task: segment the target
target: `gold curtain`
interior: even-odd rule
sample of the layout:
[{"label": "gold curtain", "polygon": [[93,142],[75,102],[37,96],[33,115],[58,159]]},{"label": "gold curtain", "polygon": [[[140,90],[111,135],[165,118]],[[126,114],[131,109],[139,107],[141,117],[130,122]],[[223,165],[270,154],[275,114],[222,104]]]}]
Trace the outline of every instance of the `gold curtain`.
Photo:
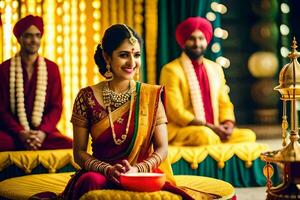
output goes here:
[{"label": "gold curtain", "polygon": [[158,11],[157,6],[158,0],[146,0],[145,5],[145,24],[146,30],[145,34],[146,54],[147,58],[146,61],[147,70],[146,71],[147,82],[151,84],[155,84],[156,82],[156,57],[157,41],[158,21]]},{"label": "gold curtain", "polygon": [[59,65],[62,80],[64,100],[62,117],[59,123],[59,129],[65,134],[72,137],[72,128],[70,120],[73,102],[80,88],[92,85],[103,79],[99,73],[93,59],[94,52],[102,37],[104,30],[112,24],[119,23],[125,23],[136,30],[140,36],[146,35],[146,51],[147,77],[150,83],[155,83],[156,71],[155,57],[156,53],[157,17],[157,1],[143,0],[37,0],[0,0],[0,15],[2,23],[0,27],[1,46],[0,57],[0,62],[10,58],[19,50],[16,38],[13,35],[12,30],[14,25],[20,18],[30,14],[42,16],[44,21],[45,29],[39,53],[44,56],[55,62]]}]

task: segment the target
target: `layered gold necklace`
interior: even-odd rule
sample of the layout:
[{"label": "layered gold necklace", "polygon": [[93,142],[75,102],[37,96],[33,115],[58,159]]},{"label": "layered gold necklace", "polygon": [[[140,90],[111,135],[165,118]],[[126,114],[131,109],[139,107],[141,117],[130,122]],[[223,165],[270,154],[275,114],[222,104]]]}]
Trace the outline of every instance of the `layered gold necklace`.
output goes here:
[{"label": "layered gold necklace", "polygon": [[125,92],[121,93],[120,94],[115,92],[110,89],[109,88],[108,83],[107,81],[103,88],[103,101],[108,104],[114,106],[115,108],[119,108],[121,106],[129,100],[131,96],[130,89],[130,82],[128,88]]},{"label": "layered gold necklace", "polygon": [[[116,145],[120,145],[125,141],[127,137],[129,132],[129,128],[132,115],[133,104],[134,100],[134,90],[131,86],[131,82],[130,80],[128,89],[123,93],[119,94],[109,89],[108,82],[106,82],[102,90],[103,100],[105,107],[106,107],[108,112],[108,116],[112,133],[113,140]],[[116,109],[126,103],[129,99],[130,97],[130,102],[129,115],[126,127],[125,133],[121,134],[121,138],[117,138],[114,127],[114,124],[112,119],[111,106],[114,106]]]},{"label": "layered gold necklace", "polygon": [[[25,130],[30,130],[29,122],[28,121],[25,108],[24,87],[23,72],[21,64],[21,57],[19,53],[11,59],[10,68],[10,77],[9,82],[10,90],[9,88],[10,98],[10,106],[11,110],[15,115],[15,105],[17,105],[17,115],[19,120],[21,124]],[[46,96],[47,82],[47,71],[46,64],[44,58],[39,56],[38,58],[37,79],[37,83],[34,103],[31,122],[34,127],[38,127],[41,123],[44,110],[45,100]]]}]

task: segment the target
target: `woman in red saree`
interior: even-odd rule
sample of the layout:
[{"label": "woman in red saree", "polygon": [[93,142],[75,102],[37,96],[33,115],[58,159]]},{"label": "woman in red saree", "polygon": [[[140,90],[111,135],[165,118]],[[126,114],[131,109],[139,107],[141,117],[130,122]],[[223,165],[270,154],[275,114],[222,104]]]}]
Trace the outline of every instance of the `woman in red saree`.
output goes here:
[{"label": "woman in red saree", "polygon": [[[134,74],[139,70],[141,63],[141,40],[135,31],[123,24],[116,24],[107,29],[102,40],[102,44],[98,45],[94,58],[101,74],[106,77],[107,80],[86,88],[81,89],[75,100],[71,122],[73,123],[74,141],[74,160],[80,165],[82,169],[74,175],[68,184],[63,194],[63,199],[79,199],[82,195],[91,190],[102,189],[118,189],[122,187],[119,184],[119,177],[121,173],[144,172],[156,171],[159,167],[167,176],[167,183],[164,188],[173,192],[178,193],[188,198],[190,197],[172,185],[173,180],[170,165],[166,165],[167,151],[168,145],[166,125],[167,121],[164,108],[161,99],[162,87],[136,82],[133,79]],[[87,151],[89,134],[92,139],[92,156]]]}]

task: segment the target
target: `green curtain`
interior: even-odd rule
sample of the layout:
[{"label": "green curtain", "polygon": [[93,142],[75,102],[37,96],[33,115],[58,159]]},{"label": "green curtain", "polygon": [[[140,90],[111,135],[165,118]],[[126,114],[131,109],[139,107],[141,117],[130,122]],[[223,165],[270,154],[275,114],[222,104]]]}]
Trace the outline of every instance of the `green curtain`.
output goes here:
[{"label": "green curtain", "polygon": [[[212,2],[220,3],[220,0],[163,0],[158,0],[158,29],[157,62],[157,81],[159,80],[159,76],[162,66],[167,63],[179,56],[181,52],[181,50],[176,41],[175,36],[175,31],[178,24],[187,18],[193,16],[200,16],[205,17],[206,13],[212,11],[210,6]],[[222,50],[215,54],[210,51],[210,45],[206,53],[206,57],[212,60],[214,60],[222,54]],[[213,28],[220,27],[221,23],[221,14],[215,12],[216,18],[212,23]],[[221,43],[221,39],[217,38],[213,38],[210,44],[217,42]]]}]

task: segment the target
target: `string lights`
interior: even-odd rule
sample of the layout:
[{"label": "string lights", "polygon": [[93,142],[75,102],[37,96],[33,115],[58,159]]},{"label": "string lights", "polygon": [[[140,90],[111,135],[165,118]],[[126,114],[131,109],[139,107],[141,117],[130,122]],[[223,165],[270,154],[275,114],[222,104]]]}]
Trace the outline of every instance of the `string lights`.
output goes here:
[{"label": "string lights", "polygon": [[[288,60],[289,49],[287,48],[289,45],[289,36],[290,30],[288,26],[288,17],[290,12],[290,8],[286,1],[282,3],[280,4],[281,20],[280,24],[281,23],[279,28],[281,36],[281,44],[280,53],[282,57],[283,57],[285,61],[289,61]],[[283,63],[285,63],[284,61]]]},{"label": "string lights", "polygon": [[11,32],[12,28],[13,30],[12,22],[13,24],[13,19],[12,15],[13,11],[13,3],[11,2],[3,2],[2,7],[3,5],[4,15],[2,16],[3,30],[3,60],[9,59],[8,58],[12,55],[14,55],[12,50],[14,45],[13,44],[13,38]]},{"label": "string lights", "polygon": [[[217,56],[215,61],[223,67],[226,68],[230,67],[230,61],[229,59],[222,56],[221,55],[221,47],[220,42],[221,39],[226,40],[228,37],[228,31],[224,29],[223,29],[217,25],[217,26],[214,30],[214,36],[215,38],[211,47],[212,53],[213,53]],[[213,22],[213,24],[214,24],[218,23],[214,21],[216,20],[218,14],[225,14],[227,11],[227,7],[224,5],[220,3],[214,2],[212,2],[210,6],[212,11],[207,12],[206,17],[209,21]]]},{"label": "string lights", "polygon": [[87,73],[87,55],[88,55],[86,43],[87,42],[86,33],[86,22],[85,24],[86,18],[86,13],[85,15],[86,9],[86,5],[85,0],[80,0],[79,3],[79,13],[80,11],[79,20],[79,36],[80,54],[80,88],[85,87],[87,84],[87,77],[86,79]]},{"label": "string lights", "polygon": [[156,73],[157,75],[156,68],[156,59],[157,39],[157,35],[158,19],[157,12],[158,14],[157,7],[157,0],[146,0],[145,5],[145,23],[147,31],[146,30],[145,37],[146,48],[147,60],[146,58],[147,66],[147,82],[151,84],[155,84],[156,82]]},{"label": "string lights", "polygon": [[[101,40],[100,31],[101,26],[100,22],[101,18],[100,12],[101,4],[100,0],[93,0],[92,4],[93,10],[93,21],[94,19],[93,26],[93,33],[94,31],[93,38],[93,42],[94,46],[93,49],[96,49],[97,45],[99,44]],[[95,84],[99,82],[100,80],[99,72],[98,68],[96,64],[94,64],[93,67],[93,74],[94,72],[93,83]],[[116,15],[112,13],[111,14],[113,17],[114,15],[116,19]],[[111,2],[112,4],[115,2]],[[114,5],[111,6],[114,7]]]},{"label": "string lights", "polygon": [[[62,78],[64,86],[63,89],[64,97],[64,109],[67,111],[71,111],[73,102],[71,98],[72,97],[71,84],[71,70],[72,66],[71,59],[72,58],[71,45],[71,0],[64,0],[62,4],[63,13],[62,20],[62,25],[63,33],[62,31],[63,39],[63,59],[64,63],[63,72],[63,76]],[[66,123],[65,124],[65,129],[67,133],[71,132],[72,128],[70,123]],[[65,118],[66,122],[70,120],[71,115],[65,115]]]}]

